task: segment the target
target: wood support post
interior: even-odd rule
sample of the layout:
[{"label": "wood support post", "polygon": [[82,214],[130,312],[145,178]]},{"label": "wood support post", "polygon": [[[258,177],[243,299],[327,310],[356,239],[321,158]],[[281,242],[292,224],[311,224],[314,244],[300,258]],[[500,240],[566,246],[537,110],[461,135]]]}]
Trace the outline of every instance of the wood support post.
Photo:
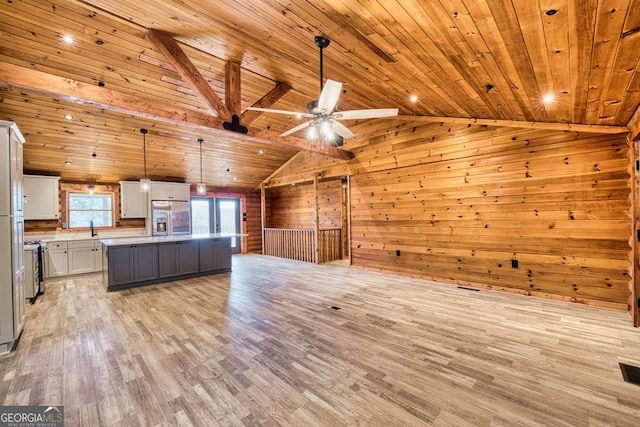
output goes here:
[{"label": "wood support post", "polygon": [[633,323],[633,327],[640,327],[640,308],[638,302],[640,298],[640,261],[638,258],[640,254],[640,242],[638,238],[640,237],[640,215],[639,196],[638,192],[640,188],[639,184],[640,174],[636,166],[637,162],[640,158],[639,147],[640,143],[632,140],[630,135],[628,139],[631,176],[631,193],[630,197],[632,208],[632,225],[631,230],[633,231],[630,244],[631,248],[630,253],[631,269],[630,288],[631,294],[629,302],[629,310]]},{"label": "wood support post", "polygon": [[225,66],[225,99],[226,107],[230,114],[240,116],[241,112],[241,69],[240,64],[236,62],[228,61]]},{"label": "wood support post", "polygon": [[347,176],[346,180],[347,184],[346,192],[347,200],[347,228],[348,244],[347,248],[348,254],[349,264],[352,265],[352,253],[351,249],[352,245],[351,217],[351,193],[350,176]]},{"label": "wood support post", "polygon": [[630,132],[629,139],[632,141],[637,141],[640,137],[640,104],[636,110],[632,117],[627,124],[627,128],[628,128]]},{"label": "wood support post", "polygon": [[314,262],[318,265],[320,260],[319,253],[319,234],[320,229],[319,224],[319,200],[318,179],[318,175],[315,173],[313,183],[314,205]]},{"label": "wood support post", "polygon": [[265,255],[265,239],[266,217],[266,189],[264,184],[261,184],[260,188],[261,192],[261,231],[262,241],[261,245],[262,249],[262,254]]}]

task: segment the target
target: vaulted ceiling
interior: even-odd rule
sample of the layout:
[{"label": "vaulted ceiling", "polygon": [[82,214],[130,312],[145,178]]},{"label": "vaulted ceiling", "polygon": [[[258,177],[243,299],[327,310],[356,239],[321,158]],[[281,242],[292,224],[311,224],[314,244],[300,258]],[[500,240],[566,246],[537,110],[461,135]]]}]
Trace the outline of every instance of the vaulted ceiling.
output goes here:
[{"label": "vaulted ceiling", "polygon": [[[640,102],[640,0],[257,0],[244,2],[221,0],[93,0],[81,1],[11,0],[0,3],[0,119],[17,121],[27,139],[25,168],[28,172],[60,174],[64,179],[110,181],[142,177],[142,138],[139,128],[148,128],[148,167],[151,178],[199,181],[198,137],[204,139],[204,178],[210,185],[253,188],[304,147],[302,138],[278,139],[277,134],[299,123],[296,117],[262,113],[253,122],[246,116],[250,137],[221,131],[221,120],[148,35],[149,28],[168,33],[224,105],[227,63],[240,64],[240,104],[243,111],[279,86],[273,108],[301,111],[319,94],[319,59],[313,36],[323,34],[333,41],[325,51],[324,77],[345,82],[338,109],[399,107],[401,116],[413,115],[620,126],[628,124]],[[344,123],[357,133],[366,126],[395,126],[409,118]],[[557,101],[547,106],[540,101],[545,94],[553,94]],[[64,44],[63,35],[73,36],[74,44]]]}]

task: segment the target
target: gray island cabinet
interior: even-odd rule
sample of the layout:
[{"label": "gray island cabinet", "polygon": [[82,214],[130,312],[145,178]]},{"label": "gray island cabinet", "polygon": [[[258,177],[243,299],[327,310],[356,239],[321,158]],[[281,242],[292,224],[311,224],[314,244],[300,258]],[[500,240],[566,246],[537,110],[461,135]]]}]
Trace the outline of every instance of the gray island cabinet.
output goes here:
[{"label": "gray island cabinet", "polygon": [[234,235],[216,233],[204,235],[174,236],[132,238],[102,240],[103,248],[107,260],[106,267],[103,271],[103,283],[108,291],[118,290],[151,284],[231,271],[231,239]]}]

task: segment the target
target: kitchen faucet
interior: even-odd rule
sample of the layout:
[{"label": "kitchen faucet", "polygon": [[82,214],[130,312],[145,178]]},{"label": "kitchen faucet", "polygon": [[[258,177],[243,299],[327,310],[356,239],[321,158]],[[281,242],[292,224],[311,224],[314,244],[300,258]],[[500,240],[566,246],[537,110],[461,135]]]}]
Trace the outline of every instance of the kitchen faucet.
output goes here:
[{"label": "kitchen faucet", "polygon": [[90,225],[91,237],[94,237],[98,235],[98,234],[94,229],[94,225],[93,220],[90,220]]}]

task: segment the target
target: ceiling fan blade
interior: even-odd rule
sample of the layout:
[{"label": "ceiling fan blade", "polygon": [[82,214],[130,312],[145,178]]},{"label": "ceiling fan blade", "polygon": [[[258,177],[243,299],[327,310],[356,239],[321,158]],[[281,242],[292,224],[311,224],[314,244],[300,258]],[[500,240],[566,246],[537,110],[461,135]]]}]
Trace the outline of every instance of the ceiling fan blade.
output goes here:
[{"label": "ceiling fan blade", "polygon": [[329,113],[333,111],[337,103],[340,94],[342,89],[342,83],[335,81],[331,80],[327,80],[323,88],[319,98],[318,103],[317,109],[324,112]]},{"label": "ceiling fan blade", "polygon": [[311,121],[308,121],[286,131],[279,135],[281,137],[285,137],[294,133],[298,131],[307,127]]},{"label": "ceiling fan blade", "polygon": [[334,114],[333,118],[337,120],[345,120],[364,119],[385,117],[398,116],[398,108],[389,108],[387,109],[373,109],[355,110],[341,111]]},{"label": "ceiling fan blade", "polygon": [[290,111],[265,108],[251,107],[247,107],[247,110],[264,112],[269,113],[273,113],[291,115],[299,117],[303,117],[308,118],[315,117],[312,115],[307,113]]},{"label": "ceiling fan blade", "polygon": [[353,137],[354,135],[347,127],[340,123],[334,120],[330,120],[334,132],[340,136],[345,139]]}]

